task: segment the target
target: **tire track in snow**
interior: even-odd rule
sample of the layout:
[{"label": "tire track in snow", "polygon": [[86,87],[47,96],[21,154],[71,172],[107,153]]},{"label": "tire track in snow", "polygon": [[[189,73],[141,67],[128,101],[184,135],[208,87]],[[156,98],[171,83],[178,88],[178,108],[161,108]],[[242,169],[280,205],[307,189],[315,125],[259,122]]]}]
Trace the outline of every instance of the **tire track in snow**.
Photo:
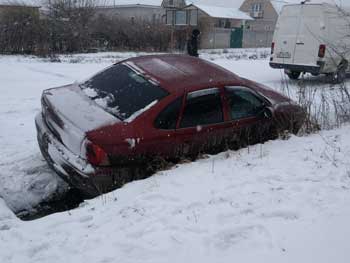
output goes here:
[{"label": "tire track in snow", "polygon": [[56,73],[49,71],[45,70],[36,68],[29,66],[23,66],[27,69],[33,72],[38,73],[45,74],[46,76],[46,74],[56,77],[67,79],[74,79],[71,77],[60,73]]}]

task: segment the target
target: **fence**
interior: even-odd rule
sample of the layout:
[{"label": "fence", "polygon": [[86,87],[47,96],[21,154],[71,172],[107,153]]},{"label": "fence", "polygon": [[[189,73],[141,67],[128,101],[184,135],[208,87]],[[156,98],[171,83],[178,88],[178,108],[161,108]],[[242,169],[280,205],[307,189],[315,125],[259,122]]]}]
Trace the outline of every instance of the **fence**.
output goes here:
[{"label": "fence", "polygon": [[244,30],[243,37],[243,47],[246,48],[268,47],[270,47],[272,42],[273,36],[274,31],[258,31],[248,30]]},{"label": "fence", "polygon": [[211,30],[207,32],[203,32],[201,36],[201,48],[206,49],[227,48],[231,47],[230,46],[231,29],[221,28],[211,28]]}]

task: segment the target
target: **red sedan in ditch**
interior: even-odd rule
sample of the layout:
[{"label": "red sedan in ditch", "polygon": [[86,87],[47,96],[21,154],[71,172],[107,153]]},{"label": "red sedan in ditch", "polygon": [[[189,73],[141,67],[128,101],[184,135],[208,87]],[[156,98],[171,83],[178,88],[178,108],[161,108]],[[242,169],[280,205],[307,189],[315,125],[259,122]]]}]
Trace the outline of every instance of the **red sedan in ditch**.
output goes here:
[{"label": "red sedan in ditch", "polygon": [[36,124],[38,140],[42,154],[54,171],[71,185],[89,196],[94,196],[120,186],[129,181],[147,177],[164,163],[175,162],[184,157],[194,158],[202,153],[215,153],[229,149],[236,149],[246,145],[264,141],[276,137],[279,131],[287,130],[297,133],[305,117],[303,109],[284,96],[262,85],[240,77],[216,65],[201,59],[180,55],[154,55],[128,59],[112,66],[97,74],[85,82],[46,90],[42,93],[42,112],[36,116]]}]

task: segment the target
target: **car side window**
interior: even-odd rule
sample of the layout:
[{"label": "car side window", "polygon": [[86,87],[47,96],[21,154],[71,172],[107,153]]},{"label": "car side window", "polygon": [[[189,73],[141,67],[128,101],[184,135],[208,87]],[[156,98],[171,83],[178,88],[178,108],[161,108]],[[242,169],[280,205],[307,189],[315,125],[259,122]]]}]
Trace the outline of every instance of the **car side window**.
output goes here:
[{"label": "car side window", "polygon": [[264,106],[263,100],[256,95],[247,88],[245,87],[234,86],[230,87],[225,87],[226,95],[230,109],[230,115],[232,120],[237,120],[256,116],[261,111]]},{"label": "car side window", "polygon": [[168,130],[175,129],[182,103],[182,98],[184,97],[179,97],[169,104],[157,117],[155,121],[155,127],[159,129],[163,129]]},{"label": "car side window", "polygon": [[224,121],[223,117],[223,113],[220,92],[219,88],[210,88],[212,89],[201,90],[190,93],[187,95],[185,108],[180,125],[180,128],[195,127],[199,125],[207,125],[212,124],[219,123]]}]

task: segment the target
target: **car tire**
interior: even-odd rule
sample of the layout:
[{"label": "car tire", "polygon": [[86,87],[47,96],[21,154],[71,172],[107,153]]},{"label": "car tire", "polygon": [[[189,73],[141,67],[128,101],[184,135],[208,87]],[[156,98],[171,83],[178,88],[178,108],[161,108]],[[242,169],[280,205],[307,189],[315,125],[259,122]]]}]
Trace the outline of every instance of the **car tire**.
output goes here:
[{"label": "car tire", "polygon": [[300,76],[301,72],[296,71],[292,71],[288,73],[286,73],[290,79],[295,80],[297,80]]}]

